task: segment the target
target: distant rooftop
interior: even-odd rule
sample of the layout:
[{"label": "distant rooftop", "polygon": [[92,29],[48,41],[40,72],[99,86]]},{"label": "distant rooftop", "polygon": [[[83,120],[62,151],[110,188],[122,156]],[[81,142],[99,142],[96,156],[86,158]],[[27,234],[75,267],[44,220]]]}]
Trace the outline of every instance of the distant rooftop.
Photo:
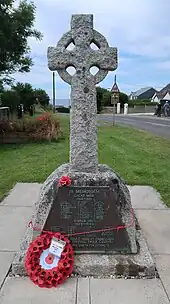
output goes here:
[{"label": "distant rooftop", "polygon": [[131,92],[131,95],[135,97],[136,96],[137,97],[151,89],[153,88],[151,87],[144,87],[146,88],[142,88],[138,90],[135,92]]},{"label": "distant rooftop", "polygon": [[170,83],[167,85],[158,92],[157,91],[157,96],[159,99],[164,98],[167,93],[170,93]]}]

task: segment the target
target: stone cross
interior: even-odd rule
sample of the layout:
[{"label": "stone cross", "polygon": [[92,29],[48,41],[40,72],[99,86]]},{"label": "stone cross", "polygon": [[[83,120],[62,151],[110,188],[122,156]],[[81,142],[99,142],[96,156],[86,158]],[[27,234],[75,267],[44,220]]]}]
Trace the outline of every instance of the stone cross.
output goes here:
[{"label": "stone cross", "polygon": [[[62,36],[56,47],[48,47],[48,66],[51,71],[57,70],[61,78],[66,82],[71,85],[71,98],[70,133],[70,166],[72,171],[92,173],[96,173],[98,169],[97,125],[97,104],[95,83],[96,84],[100,82],[107,76],[108,71],[114,71],[117,67],[117,48],[113,48],[109,46],[105,38],[100,33],[93,29],[93,15],[73,15],[71,21],[71,30]],[[66,70],[66,69],[71,66],[75,68],[76,72],[72,77]],[[90,72],[90,68],[94,66],[99,69],[96,75],[92,75]],[[73,50],[67,50],[67,48],[72,42],[75,46]],[[98,48],[97,50],[91,49],[91,43],[94,43]]]}]

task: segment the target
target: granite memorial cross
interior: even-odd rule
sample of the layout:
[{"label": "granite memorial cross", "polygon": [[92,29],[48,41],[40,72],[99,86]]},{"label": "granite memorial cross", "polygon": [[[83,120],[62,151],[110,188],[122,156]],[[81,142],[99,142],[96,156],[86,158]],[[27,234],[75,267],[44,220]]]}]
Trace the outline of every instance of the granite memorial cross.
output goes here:
[{"label": "granite memorial cross", "polygon": [[[48,65],[51,70],[57,70],[62,79],[71,85],[71,113],[70,118],[71,122],[70,133],[70,162],[61,165],[48,177],[41,188],[39,197],[36,203],[32,218],[32,228],[28,229],[15,260],[13,264],[13,269],[14,273],[19,273],[23,272],[24,266],[24,257],[30,242],[39,234],[44,230],[51,231],[59,231],[64,234],[68,235],[74,249],[78,253],[103,253],[107,254],[122,253],[137,253],[136,230],[130,195],[129,191],[125,183],[112,167],[102,164],[98,164],[97,147],[97,134],[96,119],[97,113],[95,84],[104,79],[109,70],[113,70],[117,68],[117,52],[116,48],[110,48],[105,38],[99,33],[93,29],[93,15],[73,15],[71,23],[71,30],[62,37],[55,48],[48,48]],[[68,187],[58,187],[60,179],[64,176],[69,176],[72,184]],[[66,70],[68,66],[74,66],[76,70],[75,76],[69,75]],[[91,75],[90,70],[91,66],[96,66],[100,69],[95,76]],[[98,46],[99,50],[94,50],[89,47],[92,42]],[[72,41],[75,46],[73,50],[69,51],[67,47]],[[77,270],[81,274],[82,266],[86,268],[86,263],[83,262]],[[89,274],[95,276],[95,269]],[[86,262],[92,263],[90,256]],[[97,257],[92,259],[94,261]]]},{"label": "granite memorial cross", "polygon": [[[73,15],[71,22],[71,31],[68,32],[61,38],[56,47],[48,47],[48,68],[53,71],[57,70],[60,76],[63,80],[71,85],[71,106],[70,129],[70,160],[71,170],[82,172],[91,172],[95,173],[98,169],[97,137],[96,116],[97,112],[96,91],[95,85],[105,78],[109,70],[112,71],[117,68],[117,49],[108,46],[106,39],[99,33],[93,29],[93,15]],[[71,66],[76,69],[76,73],[72,76],[65,70]],[[94,77],[90,72],[90,68],[94,66],[98,67],[99,70]],[[99,50],[94,50],[89,46],[92,42],[98,46]],[[74,43],[75,47],[72,51],[66,49],[70,43]]]}]

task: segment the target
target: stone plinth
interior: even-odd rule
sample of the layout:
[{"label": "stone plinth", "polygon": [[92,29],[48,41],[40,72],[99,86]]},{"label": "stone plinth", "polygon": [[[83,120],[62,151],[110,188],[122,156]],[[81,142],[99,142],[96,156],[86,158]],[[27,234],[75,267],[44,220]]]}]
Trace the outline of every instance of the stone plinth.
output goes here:
[{"label": "stone plinth", "polygon": [[[114,249],[112,251],[108,250],[99,252],[99,250],[91,252],[85,251],[76,253],[75,258],[74,273],[80,276],[91,276],[100,277],[117,276],[134,276],[155,277],[155,265],[149,252],[145,241],[140,230],[136,230],[136,225],[125,229],[128,239],[130,251],[125,253]],[[96,185],[99,187],[108,185],[115,195],[117,210],[123,224],[128,226],[132,221],[132,209],[129,191],[122,179],[111,169],[105,165],[98,165],[98,174],[81,173],[83,174],[70,172],[70,164],[65,164],[61,166],[50,175],[44,184],[41,189],[39,198],[35,206],[33,217],[33,225],[40,228],[39,234],[43,230],[52,209],[53,204],[58,203],[56,199],[56,188],[60,177],[64,175],[69,175],[75,187],[92,186]],[[37,230],[34,236],[32,227],[27,229],[21,244],[20,252],[17,253],[13,262],[12,269],[12,273],[15,275],[26,275],[24,267],[24,261],[26,252],[30,243],[35,236],[36,238]]]},{"label": "stone plinth", "polygon": [[[59,200],[56,200],[57,194],[57,187],[59,179],[63,176],[67,175],[71,178],[72,186],[78,186],[81,190],[85,186],[108,187],[111,195],[110,198],[110,203],[107,205],[110,209],[113,214],[113,222],[110,218],[105,228],[121,226],[125,226],[124,233],[127,235],[122,235],[122,237],[127,238],[127,242],[126,242],[124,247],[129,247],[129,252],[133,253],[137,253],[136,238],[136,228],[132,225],[133,217],[130,195],[129,191],[124,182],[115,172],[106,165],[98,165],[98,172],[95,174],[74,172],[70,171],[70,164],[64,164],[52,173],[44,184],[40,194],[40,198],[36,205],[36,209],[35,216],[33,223],[34,227],[39,229],[41,231],[45,228],[51,230],[58,231],[52,227],[56,226],[47,222],[48,217],[50,217],[50,213],[55,204],[59,204]],[[59,223],[61,230],[68,234],[70,233],[69,228],[71,225],[70,221],[68,224],[70,226],[62,228],[62,220]],[[79,232],[89,229],[84,223],[84,230],[79,227],[78,230],[72,232]],[[60,211],[59,206],[55,208],[56,212],[56,225],[57,227],[57,213]],[[97,229],[104,229],[102,221],[101,227],[97,225]],[[71,221],[74,226],[74,213],[71,219]],[[88,230],[94,230],[96,227],[92,227]],[[118,222],[114,222],[115,215]],[[116,232],[120,234],[120,230]],[[37,230],[35,234],[37,235]],[[119,247],[119,252],[121,251]]]}]

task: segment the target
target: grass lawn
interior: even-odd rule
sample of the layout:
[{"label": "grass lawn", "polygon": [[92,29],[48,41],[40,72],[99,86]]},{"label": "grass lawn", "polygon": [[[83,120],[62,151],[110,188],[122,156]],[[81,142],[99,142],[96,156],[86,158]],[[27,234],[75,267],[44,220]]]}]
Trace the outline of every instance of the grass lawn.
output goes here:
[{"label": "grass lawn", "polygon": [[[170,163],[169,159],[170,153],[170,141],[153,136],[143,131],[139,131],[129,127],[122,127],[118,126],[114,127],[105,125],[99,127],[99,161],[108,165],[115,169],[125,180],[129,185],[150,185],[157,189],[160,193],[165,203],[170,207]],[[4,197],[13,186],[18,182],[38,182],[42,183],[53,170],[64,162],[68,162],[69,152],[69,116],[61,115],[61,119],[62,129],[65,134],[65,140],[61,140],[57,142],[49,143],[18,145],[9,145],[0,147],[0,200]]]}]

